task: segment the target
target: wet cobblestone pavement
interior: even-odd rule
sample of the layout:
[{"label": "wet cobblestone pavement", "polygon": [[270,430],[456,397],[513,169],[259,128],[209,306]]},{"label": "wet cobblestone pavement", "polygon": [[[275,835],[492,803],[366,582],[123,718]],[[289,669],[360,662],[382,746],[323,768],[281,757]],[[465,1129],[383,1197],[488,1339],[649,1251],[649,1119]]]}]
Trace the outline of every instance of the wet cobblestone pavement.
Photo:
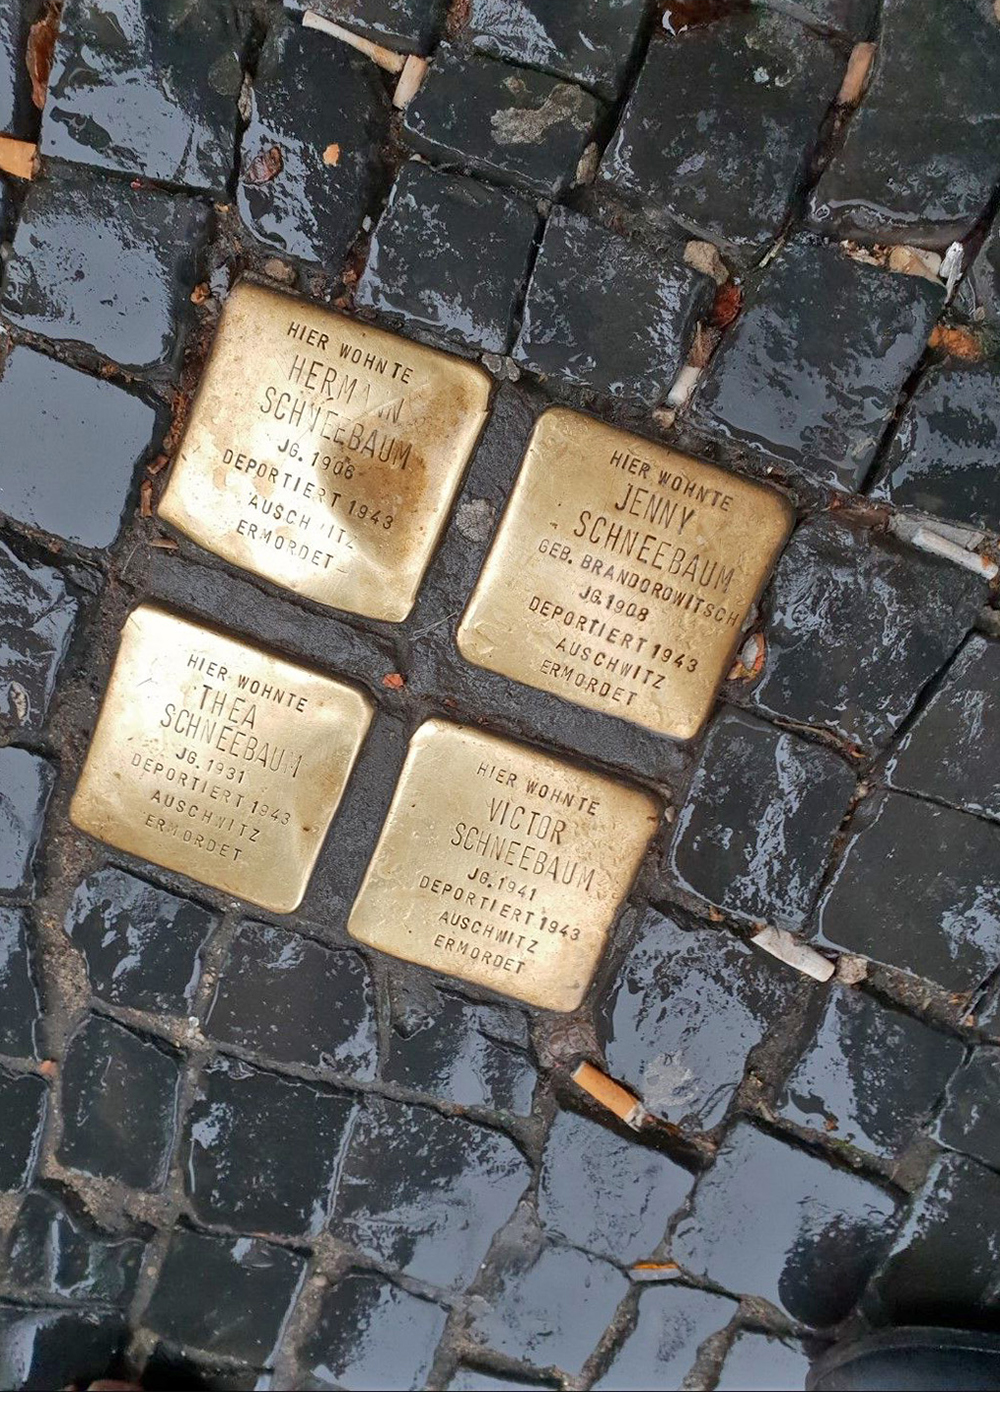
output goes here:
[{"label": "wet cobblestone pavement", "polygon": [[[135,0],[64,0],[45,100],[46,47],[59,6],[19,0],[0,15],[0,203],[3,245],[0,477],[0,1389],[44,1388],[120,1370],[154,1388],[182,1379],[212,1390],[798,1390],[824,1346],[890,1322],[1000,1327],[1000,570],[1000,8],[991,0],[607,0],[315,0],[314,12],[381,47],[375,61],[277,0]],[[472,361],[490,379],[489,415],[411,612],[397,624],[327,607],[206,551],[156,514],[228,291],[244,277]],[[536,418],[564,406],[782,491],[796,520],[703,733],[686,743],[479,667],[460,655],[455,632],[487,556]],[[300,906],[272,913],[84,835],[68,816],[126,616],[149,600],[365,690],[375,714]],[[434,717],[513,739],[655,794],[666,808],[580,1009],[543,1011],[372,950],[346,927],[415,730]],[[639,1099],[627,1122],[573,1079],[585,1060]],[[429,72],[406,108],[392,98],[419,66],[405,55],[429,56]]]}]

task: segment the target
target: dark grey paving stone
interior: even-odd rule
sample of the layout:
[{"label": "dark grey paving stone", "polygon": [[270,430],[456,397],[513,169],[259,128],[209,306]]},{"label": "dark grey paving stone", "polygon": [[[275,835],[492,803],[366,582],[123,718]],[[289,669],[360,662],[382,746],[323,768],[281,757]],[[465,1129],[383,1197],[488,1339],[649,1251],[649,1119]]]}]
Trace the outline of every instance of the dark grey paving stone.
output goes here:
[{"label": "dark grey paving stone", "polygon": [[530,1115],[537,1074],[528,1048],[529,1034],[527,1016],[511,1005],[471,1003],[458,994],[429,987],[425,998],[394,1017],[383,1077],[461,1107],[486,1107],[523,1116]]},{"label": "dark grey paving stone", "polygon": [[416,161],[402,167],[371,241],[368,262],[357,289],[357,304],[404,318],[440,336],[499,354],[509,349],[515,312],[523,291],[538,218],[533,207],[523,199],[463,176],[438,172]]},{"label": "dark grey paving stone", "polygon": [[372,1272],[352,1270],[324,1293],[318,1323],[300,1351],[301,1362],[311,1376],[313,1386],[354,1391],[418,1391],[425,1385],[448,1317],[447,1308],[403,1290]]},{"label": "dark grey paving stone", "polygon": [[876,1319],[898,1324],[938,1324],[944,1320],[952,1327],[973,1326],[996,1329],[1000,1313],[1000,1175],[970,1159],[946,1153],[934,1165],[885,1264],[875,1280],[866,1309]]},{"label": "dark grey paving stone", "polygon": [[142,1318],[143,1326],[178,1344],[234,1358],[258,1367],[269,1366],[308,1267],[305,1258],[280,1246],[250,1237],[228,1238],[211,1236],[175,1227],[151,1300]]},{"label": "dark grey paving stone", "polygon": [[1000,1117],[997,1112],[1000,1101],[1000,1048],[981,1045],[974,1049],[967,1063],[958,1069],[949,1083],[945,1100],[934,1135],[942,1144],[1000,1171]]},{"label": "dark grey paving stone", "polygon": [[855,787],[854,775],[834,753],[739,712],[726,710],[710,726],[684,805],[678,816],[670,853],[670,868],[684,887],[716,906],[752,920],[766,920],[792,931],[802,929],[814,902],[831,846]]},{"label": "dark grey paving stone", "polygon": [[880,0],[757,0],[772,9],[791,15],[803,23],[861,39],[870,38],[879,12]]},{"label": "dark grey paving stone", "polygon": [[733,1317],[737,1303],[727,1298],[678,1284],[650,1284],[639,1295],[637,1322],[592,1390],[601,1392],[679,1391],[696,1361],[698,1350],[708,1337],[725,1327]]},{"label": "dark grey paving stone", "polygon": [[508,1261],[486,1296],[472,1299],[471,1339],[501,1354],[536,1367],[559,1369],[569,1374],[578,1374],[596,1347],[629,1290],[629,1279],[615,1265],[574,1248],[542,1241],[531,1254],[520,1255]]},{"label": "dark grey paving stone", "polygon": [[333,950],[281,928],[247,921],[239,929],[225,963],[205,1022],[208,1035],[279,1061],[328,1068],[356,1079],[369,1080],[376,1074],[378,1045],[373,991],[369,972],[361,956],[352,950]]},{"label": "dark grey paving stone", "polygon": [[920,0],[885,0],[877,55],[865,101],[847,129],[843,145],[821,177],[811,202],[812,220],[826,232],[865,242],[905,242],[939,249],[966,236],[985,209],[1000,178],[1000,100],[995,77],[1000,58],[1000,28],[985,4],[967,0],[945,7],[929,7]]},{"label": "dark grey paving stone", "polygon": [[445,1389],[449,1393],[515,1392],[526,1393],[552,1391],[556,1386],[534,1381],[524,1380],[477,1370],[470,1367],[459,1368]]},{"label": "dark grey paving stone", "polygon": [[42,828],[46,807],[54,780],[54,769],[46,760],[20,748],[7,746],[0,749],[0,891],[18,895],[29,894],[34,888],[33,864]]},{"label": "dark grey paving stone", "polygon": [[957,294],[970,309],[972,315],[977,319],[1000,325],[1000,217],[994,221]]},{"label": "dark grey paving stone", "polygon": [[1000,643],[974,634],[955,658],[947,674],[900,743],[886,769],[885,778],[889,786],[934,798],[973,812],[1000,819]]},{"label": "dark grey paving stone", "polygon": [[53,341],[71,343],[133,370],[171,370],[176,364],[188,315],[193,311],[189,298],[198,277],[200,250],[206,238],[210,209],[199,200],[62,165],[53,166],[44,180],[30,184],[4,273],[2,313],[16,327]]},{"label": "dark grey paving stone", "polygon": [[62,1069],[63,1132],[57,1155],[63,1166],[93,1176],[117,1180],[133,1188],[155,1191],[164,1185],[176,1130],[177,1102],[180,1083],[180,1061],[167,1047],[106,1018],[91,1014],[68,1042]]},{"label": "dark grey paving stone", "polygon": [[775,460],[810,482],[847,491],[859,490],[897,403],[899,392],[919,361],[944,300],[944,287],[921,279],[904,277],[854,260],[838,248],[824,248],[800,239],[790,242],[768,266],[747,299],[747,307],[725,335],[696,400],[696,418],[712,430],[754,448],[766,461]]},{"label": "dark grey paving stone", "polygon": [[530,1181],[530,1168],[518,1148],[501,1132],[417,1106],[369,1098],[361,1112],[342,1162],[330,1225],[332,1232],[391,1268],[442,1287],[466,1287],[476,1273],[494,1235],[509,1218]]},{"label": "dark grey paving stone", "polygon": [[636,85],[599,170],[603,182],[652,221],[669,227],[676,225],[715,244],[739,265],[750,263],[771,242],[781,226],[844,74],[844,58],[826,40],[786,17],[758,10],[728,15],[651,43]]},{"label": "dark grey paving stone", "polygon": [[886,1007],[856,989],[833,985],[817,1024],[777,1103],[777,1110],[784,1118],[874,1155],[895,1156],[902,1152],[932,1113],[948,1079],[962,1060],[962,1045],[906,1015]]},{"label": "dark grey paving stone", "polygon": [[232,0],[192,4],[182,0],[138,0],[124,11],[117,0],[66,0],[56,47],[41,137],[41,154],[163,182],[224,194],[233,170],[244,50],[249,33],[249,7]]},{"label": "dark grey paving stone", "polygon": [[686,1269],[736,1293],[763,1297],[803,1324],[818,1328],[831,1326],[843,1319],[857,1302],[868,1279],[892,1240],[897,1204],[887,1191],[761,1132],[748,1123],[738,1123],[727,1136],[711,1169],[699,1180],[690,1212],[679,1224],[673,1238],[673,1254]]},{"label": "dark grey paving stone", "polygon": [[987,989],[974,1006],[975,1022],[981,1032],[993,1041],[1000,1042],[1000,980],[997,980]]},{"label": "dark grey paving stone", "polygon": [[744,1073],[748,1054],[783,1020],[802,986],[800,976],[770,956],[750,948],[724,930],[687,929],[652,909],[647,914],[638,939],[619,969],[609,995],[603,997],[597,1008],[598,1031],[611,1076],[631,1086],[649,1111],[692,1132],[705,1131],[718,1126]]},{"label": "dark grey paving stone", "polygon": [[162,1014],[187,1015],[200,977],[203,952],[219,924],[219,917],[202,906],[135,877],[115,867],[103,867],[77,885],[64,919],[64,931],[85,957],[90,981],[97,996],[110,1003]]},{"label": "dark grey paving stone", "polygon": [[103,550],[117,537],[125,510],[137,488],[139,468],[160,425],[160,413],[151,398],[122,389],[71,368],[26,347],[12,347],[7,354],[0,383],[0,427],[4,432],[3,450],[0,454],[0,508],[8,517],[54,536]]},{"label": "dark grey paving stone", "polygon": [[446,0],[294,0],[305,8],[344,25],[353,31],[389,48],[424,55],[430,50],[443,22],[447,5]]},{"label": "dark grey paving stone", "polygon": [[43,12],[43,0],[8,0],[0,14],[0,133],[27,140],[34,138],[37,129],[39,112],[32,100],[31,83],[26,64],[26,53],[30,27]]},{"label": "dark grey paving stone", "polygon": [[141,1237],[116,1235],[99,1230],[52,1192],[34,1190],[24,1199],[11,1231],[7,1254],[7,1276],[10,1282],[25,1292],[45,1292],[74,1301],[125,1305],[135,1290],[145,1244]]},{"label": "dark grey paving stone", "polygon": [[95,1380],[110,1378],[116,1370],[125,1339],[124,1324],[120,1317],[107,1313],[32,1308],[0,1303],[0,1392],[30,1391],[35,1392],[61,1391],[71,1386],[85,1386]]},{"label": "dark grey paving stone", "polygon": [[785,549],[765,599],[765,662],[750,699],[757,708],[796,723],[824,728],[845,741],[868,749],[884,745],[907,717],[921,692],[951,656],[972,625],[987,593],[984,580],[969,570],[825,515],[800,526]]},{"label": "dark grey paving stone", "polygon": [[167,1392],[260,1393],[272,1390],[273,1378],[269,1372],[259,1370],[251,1365],[240,1365],[196,1354],[163,1340],[157,1340],[142,1371],[140,1383],[145,1392]]},{"label": "dark grey paving stone", "polygon": [[513,355],[520,364],[537,374],[580,384],[609,395],[655,404],[665,396],[687,352],[697,319],[708,307],[715,289],[711,279],[670,258],[662,257],[566,208],[556,208],[549,219],[529,286],[521,330]]},{"label": "dark grey paving stone", "polygon": [[636,1141],[630,1141],[598,1123],[574,1113],[559,1111],[551,1126],[543,1152],[537,1209],[544,1230],[551,1236],[627,1265],[652,1255],[665,1234],[668,1220],[682,1205],[693,1184],[693,1175],[660,1153]]},{"label": "dark grey paving stone", "polygon": [[63,576],[54,568],[32,561],[21,560],[7,545],[0,543],[0,731],[13,736],[20,731],[38,732],[44,722],[62,660],[66,654],[79,605]]},{"label": "dark grey paving stone", "polygon": [[598,6],[587,0],[471,0],[469,30],[474,46],[482,51],[550,72],[579,83],[608,98],[614,98],[622,87],[644,18],[645,0],[606,0]]},{"label": "dark grey paving stone", "polygon": [[[253,82],[250,119],[242,140],[237,202],[241,218],[252,235],[262,243],[304,260],[323,264],[337,274],[375,198],[379,147],[387,134],[389,103],[376,66],[338,40],[302,27],[293,16],[276,17],[262,50]],[[328,148],[333,143],[340,145],[334,162]]]},{"label": "dark grey paving stone", "polygon": [[15,1058],[33,1058],[37,1056],[41,1009],[34,969],[34,956],[28,919],[23,911],[0,906],[0,1052]]},{"label": "dark grey paving stone", "polygon": [[879,792],[864,801],[855,817],[842,861],[820,906],[818,943],[830,948],[852,952],[936,982],[948,991],[964,994],[974,991],[1000,964],[1000,829],[972,816],[897,793]]},{"label": "dark grey paving stone", "polygon": [[457,165],[489,180],[517,184],[542,196],[555,197],[573,182],[578,163],[602,108],[588,91],[538,72],[474,55],[444,44],[436,51],[431,69],[422,87],[404,111],[403,136],[415,150],[439,162]]},{"label": "dark grey paving stone", "polygon": [[205,1070],[185,1130],[186,1193],[201,1222],[240,1231],[267,1232],[290,1236],[312,1236],[321,1230],[326,1219],[335,1170],[356,1110],[352,1095],[256,1069],[234,1060],[218,1058]]},{"label": "dark grey paving stone", "polygon": [[1000,484],[997,480],[994,452],[1000,443],[1000,365],[996,362],[975,366],[946,362],[927,368],[905,409],[882,469],[868,493],[872,498],[888,500],[898,506],[915,508],[941,520],[952,520],[990,530],[1000,530]]},{"label": "dark grey paving stone", "polygon": [[757,1333],[741,1331],[737,1334],[725,1359],[715,1390],[727,1392],[767,1391],[803,1392],[811,1362],[801,1342],[796,1339],[767,1337]]},{"label": "dark grey paving stone", "polygon": [[4,1126],[0,1141],[0,1192],[14,1192],[24,1190],[33,1177],[43,1130],[48,1096],[48,1087],[44,1079],[31,1074],[16,1074],[0,1067],[0,1122]]}]

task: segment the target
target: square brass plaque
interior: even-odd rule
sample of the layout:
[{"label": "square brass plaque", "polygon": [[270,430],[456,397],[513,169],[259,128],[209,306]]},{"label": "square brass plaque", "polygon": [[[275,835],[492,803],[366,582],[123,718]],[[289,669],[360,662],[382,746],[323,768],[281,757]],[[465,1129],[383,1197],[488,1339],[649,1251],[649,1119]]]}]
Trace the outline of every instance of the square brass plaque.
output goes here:
[{"label": "square brass plaque", "polygon": [[517,482],[477,586],[460,623],[457,646],[468,661],[597,711],[603,711],[677,739],[692,739],[704,725],[720,682],[731,664],[746,615],[759,593],[792,524],[792,508],[779,494],[717,468],[567,410],[552,409],[536,423]]},{"label": "square brass plaque", "polygon": [[159,514],[199,544],[234,564],[326,605],[394,623],[408,615],[486,415],[491,382],[477,366],[299,300],[244,281],[229,296]]},{"label": "square brass plaque", "polygon": [[369,700],[355,689],[150,605],[135,610],[124,624],[119,651],[82,774],[71,804],[71,820],[79,829],[125,851],[276,912],[288,912],[298,906],[372,716]]},{"label": "square brass plaque", "polygon": [[602,952],[612,920],[629,890],[661,815],[655,796],[508,740],[442,721],[429,720],[413,736],[385,825],[347,925],[358,940],[411,962],[476,983],[547,1009],[570,1011],[581,1003]]}]

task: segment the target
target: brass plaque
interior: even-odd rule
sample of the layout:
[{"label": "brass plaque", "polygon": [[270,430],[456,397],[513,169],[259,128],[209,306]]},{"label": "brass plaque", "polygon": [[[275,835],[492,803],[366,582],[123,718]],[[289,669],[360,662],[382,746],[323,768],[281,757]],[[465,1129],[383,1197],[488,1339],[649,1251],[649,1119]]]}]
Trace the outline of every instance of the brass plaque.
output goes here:
[{"label": "brass plaque", "polygon": [[368,699],[353,688],[159,609],[143,605],[126,620],[115,665],[69,815],[78,828],[115,847],[276,912],[290,912],[299,904],[373,713]]},{"label": "brass plaque", "polygon": [[572,1011],[583,1000],[616,913],[629,890],[661,815],[655,796],[508,740],[442,721],[429,720],[413,736],[383,831],[347,924],[356,939],[401,958],[551,1010]]},{"label": "brass plaque", "polygon": [[197,543],[234,564],[325,605],[394,623],[408,615],[487,413],[490,379],[476,366],[305,302],[244,281],[229,296],[159,513]]},{"label": "brass plaque", "polygon": [[694,459],[567,410],[553,408],[536,423],[516,485],[478,583],[458,628],[458,647],[468,661],[583,706],[631,721],[673,738],[690,739],[700,731],[735,652],[743,624],[792,525],[792,507],[777,493]]}]

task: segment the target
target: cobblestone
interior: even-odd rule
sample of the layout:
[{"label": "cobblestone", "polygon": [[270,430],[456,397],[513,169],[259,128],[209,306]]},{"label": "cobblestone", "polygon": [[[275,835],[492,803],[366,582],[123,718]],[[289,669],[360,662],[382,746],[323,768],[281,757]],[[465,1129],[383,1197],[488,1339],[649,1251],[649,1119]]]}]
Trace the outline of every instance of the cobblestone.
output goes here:
[{"label": "cobblestone", "polygon": [[1000,707],[996,700],[996,678],[1000,670],[1000,647],[988,640],[973,635],[963,647],[932,696],[900,742],[885,771],[888,785],[946,803],[1000,820],[1000,777],[994,755],[1000,748]]},{"label": "cobblestone", "polygon": [[746,445],[825,490],[857,491],[866,476],[904,384],[917,365],[945,297],[944,288],[915,277],[906,280],[853,260],[844,252],[796,239],[787,245],[748,291],[745,311],[727,332],[696,399],[696,413],[708,428]]},{"label": "cobblestone", "polygon": [[211,1037],[280,1062],[334,1068],[340,1073],[359,1080],[371,1079],[376,1067],[377,1041],[371,980],[363,960],[352,950],[331,951],[319,944],[270,926],[247,923],[238,929],[236,939],[220,972],[220,979],[204,1024]]},{"label": "cobblestone", "polygon": [[689,1212],[676,1227],[672,1246],[678,1261],[695,1276],[706,1278],[729,1290],[764,1297],[799,1322],[814,1327],[830,1327],[843,1319],[859,1299],[871,1272],[888,1249],[896,1226],[896,1202],[884,1188],[848,1174],[741,1121],[729,1132],[713,1165],[700,1180]]},{"label": "cobblestone", "polygon": [[[881,792],[865,801],[853,822],[845,856],[820,908],[820,940],[825,946],[855,953],[922,976],[962,996],[972,993],[1000,963],[1000,936],[997,931],[999,887],[997,875],[1000,829],[972,817],[898,793]],[[926,847],[936,847],[936,875],[927,876]],[[904,916],[907,934],[901,941],[894,931]]]},{"label": "cobblestone", "polygon": [[91,1015],[68,1043],[62,1073],[63,1128],[58,1154],[60,1163],[89,1176],[115,1178],[134,1188],[152,1190],[163,1188],[175,1135],[180,1064],[168,1048],[102,1016]]},{"label": "cobblestone", "polygon": [[501,1271],[483,1302],[473,1302],[472,1338],[511,1358],[521,1360],[537,1368],[560,1370],[569,1375],[580,1374],[630,1287],[627,1276],[611,1264],[577,1249],[539,1240],[527,1254],[513,1260]]},{"label": "cobblestone", "polygon": [[325,1292],[318,1326],[302,1359],[316,1386],[328,1389],[414,1391],[425,1386],[448,1315],[443,1306],[405,1291],[373,1273],[353,1270]]},{"label": "cobblestone", "polygon": [[0,1053],[16,1058],[33,1058],[37,1050],[40,1007],[29,922],[23,911],[0,906]]},{"label": "cobblestone", "polygon": [[965,0],[947,12],[930,13],[918,0],[884,0],[878,53],[868,94],[855,120],[848,127],[843,146],[819,181],[812,205],[813,220],[827,232],[864,242],[900,242],[942,250],[952,241],[964,239],[984,211],[999,180],[1000,107],[997,102],[995,74],[1000,58],[1000,30],[987,5]]},{"label": "cobblestone", "polygon": [[178,1228],[172,1235],[168,1252],[143,1319],[144,1326],[180,1345],[233,1357],[257,1366],[268,1366],[306,1271],[306,1259],[281,1247],[249,1237],[223,1238]]},{"label": "cobblestone", "polygon": [[635,1325],[594,1386],[595,1391],[675,1391],[681,1389],[686,1377],[696,1364],[699,1347],[711,1336],[723,1329],[733,1319],[735,1303],[726,1297],[697,1290],[682,1284],[657,1284],[644,1287],[639,1294]]},{"label": "cobblestone", "polygon": [[442,337],[501,354],[509,349],[515,309],[522,295],[537,220],[533,208],[521,198],[459,175],[440,174],[415,161],[403,167],[372,239],[368,262],[357,292],[358,303],[408,320]]},{"label": "cobblestone", "polygon": [[803,1391],[810,1364],[809,1356],[801,1343],[793,1338],[777,1339],[750,1332],[739,1332],[726,1356],[715,1390],[736,1392],[757,1391]]},{"label": "cobblestone", "polygon": [[587,91],[531,70],[464,53],[444,45],[437,50],[428,79],[404,113],[404,136],[416,151],[436,161],[457,165],[490,181],[515,183],[544,197],[554,197],[573,182],[580,159],[600,113],[599,105]]},{"label": "cobblestone", "polygon": [[752,703],[758,709],[798,724],[820,726],[844,741],[867,748],[884,745],[909,715],[920,693],[951,656],[971,626],[983,599],[983,582],[976,574],[869,535],[835,518],[823,516],[799,528],[788,545],[768,594],[769,615],[764,624],[765,659],[761,676],[752,688]]},{"label": "cobblestone", "polygon": [[55,1380],[62,1386],[108,1378],[118,1365],[124,1338],[123,1323],[119,1317],[107,1313],[42,1310],[0,1303],[0,1392],[50,1390]]},{"label": "cobblestone", "polygon": [[7,707],[0,712],[0,725],[8,735],[39,732],[44,721],[62,661],[67,650],[79,606],[70,585],[55,568],[20,559],[14,551],[0,542],[0,674]]},{"label": "cobblestone", "polygon": [[46,183],[32,185],[22,208],[11,257],[5,267],[2,314],[13,326],[49,340],[62,341],[136,372],[174,368],[192,305],[188,297],[197,283],[209,218],[205,205],[191,198],[135,186],[119,178],[98,178],[68,165],[52,165]]},{"label": "cobblestone", "polygon": [[973,1050],[968,1062],[958,1069],[949,1083],[945,1100],[935,1131],[938,1142],[1000,1171],[1000,1128],[989,1107],[996,1102],[1000,1085],[1000,1050],[981,1045]]},{"label": "cobblestone", "polygon": [[1000,529],[1000,509],[986,452],[1000,441],[1000,369],[995,362],[973,366],[945,361],[926,370],[897,428],[884,466],[869,491],[873,498],[887,499],[899,507],[914,507],[937,519],[949,520],[991,530]]},{"label": "cobblestone", "polygon": [[777,234],[843,75],[843,58],[822,39],[780,15],[735,13],[650,45],[640,77],[601,167],[601,178],[646,216],[667,227],[677,226],[715,244],[740,267],[758,257]]},{"label": "cobblestone", "polygon": [[777,1106],[782,1117],[876,1156],[896,1156],[904,1151],[915,1134],[930,1117],[949,1077],[962,1058],[961,1046],[910,1017],[884,1007],[859,989],[833,986],[803,1054],[787,1082]]},{"label": "cobblestone", "polygon": [[248,37],[249,9],[235,0],[221,0],[220,4],[190,6],[141,0],[122,17],[113,0],[66,0],[56,46],[41,140],[41,153],[158,182],[184,185],[223,196],[232,171],[238,98],[242,81],[244,48]]},{"label": "cobblestone", "polygon": [[119,868],[105,866],[77,885],[64,921],[65,932],[84,955],[94,994],[109,1003],[160,1014],[177,1015],[188,1013],[199,980],[204,949],[218,925],[218,918],[205,908],[137,878]]},{"label": "cobblestone", "polygon": [[802,986],[798,977],[773,959],[751,949],[728,932],[685,927],[654,910],[647,915],[635,945],[621,965],[613,988],[596,1016],[608,1065],[614,1077],[632,1086],[648,1111],[695,1133],[715,1128],[721,1121],[742,1078],[749,1053],[785,1018]]},{"label": "cobblestone", "polygon": [[187,1130],[185,1149],[188,1196],[198,1217],[204,1224],[251,1232],[269,1232],[285,1236],[312,1236],[321,1230],[329,1211],[331,1184],[356,1109],[353,1098],[324,1087],[254,1069],[238,1061],[218,1058],[209,1066],[201,1082]]},{"label": "cobblestone", "polygon": [[692,1175],[661,1154],[576,1114],[559,1112],[551,1126],[542,1160],[537,1210],[543,1227],[550,1236],[565,1240],[593,1254],[606,1256],[623,1265],[652,1256],[665,1232],[668,1220],[683,1204],[692,1184]]},{"label": "cobblestone", "polygon": [[53,770],[48,762],[20,748],[8,746],[0,749],[0,891],[19,896],[30,894],[35,885],[34,866],[43,821],[53,781]]},{"label": "cobblestone", "polygon": [[597,9],[583,0],[471,0],[469,28],[476,48],[536,67],[578,82],[609,99],[615,97],[623,81],[643,17],[643,0],[613,0]]},{"label": "cobblestone", "polygon": [[670,868],[680,884],[714,906],[750,920],[770,920],[790,931],[803,929],[818,890],[833,838],[847,810],[855,781],[847,768],[833,753],[738,712],[728,711],[718,717],[711,728],[678,818],[670,852]]},{"label": "cobblestone", "polygon": [[656,258],[651,252],[565,209],[557,209],[548,221],[528,291],[522,328],[514,353],[515,361],[540,375],[590,387],[604,394],[655,404],[665,396],[682,361],[698,316],[704,314],[711,298],[712,282],[672,258]]},{"label": "cobblestone", "polygon": [[67,1300],[126,1306],[136,1289],[144,1245],[142,1238],[108,1234],[92,1226],[58,1197],[43,1190],[34,1190],[25,1198],[13,1226],[8,1244],[7,1271],[11,1282],[25,1292],[49,1293]]},{"label": "cobblestone", "polygon": [[[8,349],[0,382],[0,422],[7,433],[0,468],[3,477],[4,511],[8,517],[57,537],[97,549],[107,549],[119,533],[126,508],[133,500],[137,474],[159,428],[159,410],[147,396],[100,381],[23,346]],[[71,481],[63,477],[66,467],[74,471]]]},{"label": "cobblestone", "polygon": [[250,118],[242,140],[238,203],[240,214],[249,232],[263,244],[309,262],[329,264],[337,271],[373,203],[378,181],[378,148],[387,135],[388,103],[373,65],[343,45],[302,27],[290,16],[272,26],[259,59],[252,90]]},{"label": "cobblestone", "polygon": [[47,1106],[47,1086],[44,1080],[34,1075],[12,1073],[0,1066],[0,1119],[5,1127],[0,1147],[0,1192],[16,1192],[24,1189],[33,1178]]}]

